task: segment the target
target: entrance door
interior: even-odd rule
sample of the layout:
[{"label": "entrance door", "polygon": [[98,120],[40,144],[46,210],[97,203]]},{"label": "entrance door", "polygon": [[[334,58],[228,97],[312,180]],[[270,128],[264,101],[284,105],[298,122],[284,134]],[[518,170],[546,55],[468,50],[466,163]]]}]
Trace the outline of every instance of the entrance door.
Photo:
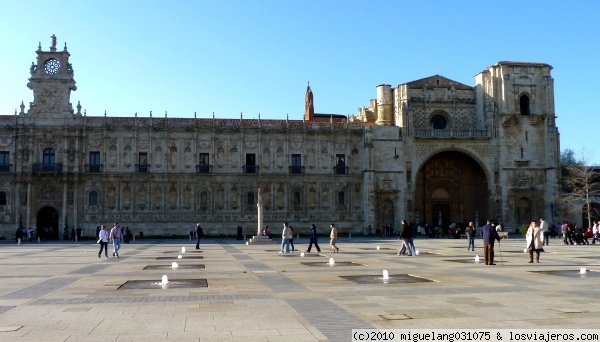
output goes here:
[{"label": "entrance door", "polygon": [[55,240],[59,238],[59,218],[57,210],[49,206],[40,209],[37,215],[37,236],[43,239],[48,240]]},{"label": "entrance door", "polygon": [[443,228],[445,233],[446,232],[450,223],[450,204],[442,202],[438,202],[433,205],[432,210],[432,215],[431,222],[434,222],[434,226],[438,226]]}]

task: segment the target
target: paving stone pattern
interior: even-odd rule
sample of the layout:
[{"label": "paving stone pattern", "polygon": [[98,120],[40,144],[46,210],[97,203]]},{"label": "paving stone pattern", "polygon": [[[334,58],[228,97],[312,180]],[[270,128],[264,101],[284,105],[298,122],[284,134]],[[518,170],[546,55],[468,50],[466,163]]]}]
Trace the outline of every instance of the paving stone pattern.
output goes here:
[{"label": "paving stone pattern", "polygon": [[[186,240],[140,241],[122,245],[121,258],[97,258],[97,245],[92,242],[50,243],[26,243],[20,246],[7,242],[0,243],[0,265],[2,272],[0,291],[0,341],[132,341],[136,340],[215,341],[349,341],[352,329],[463,328],[584,328],[595,325],[600,312],[600,304],[589,299],[600,296],[600,277],[567,277],[555,275],[585,268],[590,272],[600,271],[600,246],[567,246],[557,243],[547,247],[540,264],[528,264],[528,254],[522,253],[525,240],[512,238],[502,243],[504,264],[488,266],[482,264],[448,262],[449,259],[469,259],[482,252],[467,252],[465,240],[431,239],[416,239],[423,257],[398,256],[389,252],[399,248],[398,239],[340,238],[343,253],[321,252],[324,262],[332,256],[339,266],[307,268],[302,257],[281,257],[277,250],[265,251],[263,246],[252,246],[233,239],[202,240],[203,269],[188,268],[156,270],[143,270],[147,265],[171,265],[170,261],[156,261],[167,253],[180,253],[182,246],[192,249],[195,243]],[[177,289],[116,289],[129,280],[160,281],[163,274],[172,279],[207,279],[208,287]],[[381,277],[383,269],[391,275],[404,274],[435,280],[427,283],[395,284],[372,283],[360,285],[342,277],[349,276]],[[182,266],[196,264],[193,253],[181,253],[183,258],[176,261]],[[301,249],[308,244],[301,239],[294,242]],[[365,265],[360,267],[342,266],[349,262]]]}]

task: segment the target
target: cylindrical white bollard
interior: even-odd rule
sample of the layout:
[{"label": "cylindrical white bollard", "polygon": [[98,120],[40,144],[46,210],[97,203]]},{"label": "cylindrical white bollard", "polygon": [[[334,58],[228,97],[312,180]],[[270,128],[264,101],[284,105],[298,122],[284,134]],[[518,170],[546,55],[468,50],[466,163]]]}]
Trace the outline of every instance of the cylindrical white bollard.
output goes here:
[{"label": "cylindrical white bollard", "polygon": [[37,239],[38,241],[38,245],[40,243],[41,239],[41,237],[37,237],[39,238]]},{"label": "cylindrical white bollard", "polygon": [[349,238],[351,238],[352,237],[350,232],[349,234]]},{"label": "cylindrical white bollard", "polygon": [[298,232],[296,239],[299,239],[299,234]]},{"label": "cylindrical white bollard", "polygon": [[21,238],[18,238],[17,241],[18,245],[21,245]]}]

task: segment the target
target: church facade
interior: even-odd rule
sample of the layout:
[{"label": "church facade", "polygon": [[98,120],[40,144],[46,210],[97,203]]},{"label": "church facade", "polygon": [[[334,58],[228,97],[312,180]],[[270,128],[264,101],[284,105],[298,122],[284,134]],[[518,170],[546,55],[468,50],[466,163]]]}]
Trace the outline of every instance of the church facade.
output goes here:
[{"label": "church facade", "polygon": [[393,87],[385,84],[375,87],[376,98],[354,116],[315,113],[311,88],[307,87],[304,120],[264,120],[200,118],[138,117],[87,116],[79,103],[73,107],[70,93],[77,89],[68,49],[57,50],[55,37],[48,51],[38,47],[36,61],[31,64],[28,87],[33,91],[33,102],[11,115],[0,115],[0,236],[11,237],[20,225],[38,230],[50,227],[49,239],[62,239],[65,227],[82,226],[85,235],[94,235],[96,225],[118,222],[139,235],[186,235],[199,221],[208,235],[234,235],[237,226],[243,226],[245,235],[257,233],[257,202],[260,194],[264,223],[276,232],[286,220],[302,234],[313,222],[323,230],[334,222],[342,233],[362,234],[369,224],[375,229],[385,224],[399,226],[403,218],[420,224],[441,225],[478,220],[480,225],[488,218],[503,222],[508,227],[517,227],[534,218],[555,216],[551,206],[559,190],[559,133],[555,124],[554,91],[550,65],[542,63],[499,62],[478,73],[473,87],[436,75]]}]

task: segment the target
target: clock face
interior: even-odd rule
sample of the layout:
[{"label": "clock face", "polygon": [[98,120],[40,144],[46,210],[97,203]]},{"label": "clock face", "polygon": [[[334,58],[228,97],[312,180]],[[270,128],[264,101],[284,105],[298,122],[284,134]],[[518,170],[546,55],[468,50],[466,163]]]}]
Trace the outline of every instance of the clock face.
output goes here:
[{"label": "clock face", "polygon": [[44,65],[44,69],[47,74],[55,74],[59,71],[60,67],[60,62],[57,60],[53,58],[48,60],[47,60]]}]

